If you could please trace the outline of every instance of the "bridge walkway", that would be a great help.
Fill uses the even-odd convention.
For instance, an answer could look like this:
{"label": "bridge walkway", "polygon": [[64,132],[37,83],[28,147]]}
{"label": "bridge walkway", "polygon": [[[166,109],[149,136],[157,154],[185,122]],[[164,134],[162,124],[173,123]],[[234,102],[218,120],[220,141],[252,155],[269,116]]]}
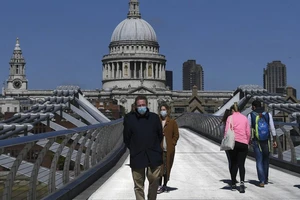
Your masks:
{"label": "bridge walkway", "polygon": [[[171,199],[175,200],[202,199],[241,199],[245,200],[256,199],[300,199],[300,180],[299,175],[285,172],[283,170],[270,167],[270,183],[263,188],[258,187],[255,163],[253,160],[248,158],[246,161],[246,176],[245,181],[246,191],[243,195],[237,191],[232,191],[228,185],[230,178],[225,152],[219,150],[219,145],[199,136],[191,131],[184,129],[180,129],[180,138],[177,146],[174,164],[171,174],[171,178],[168,184],[170,191],[166,193],[159,194],[157,200],[166,200]],[[108,173],[92,185],[85,191],[75,198],[75,200],[134,200],[133,183],[129,166],[128,165],[129,162],[128,151],[120,160],[118,164]],[[147,180],[145,188],[148,187]],[[237,178],[239,181],[239,174]]]}

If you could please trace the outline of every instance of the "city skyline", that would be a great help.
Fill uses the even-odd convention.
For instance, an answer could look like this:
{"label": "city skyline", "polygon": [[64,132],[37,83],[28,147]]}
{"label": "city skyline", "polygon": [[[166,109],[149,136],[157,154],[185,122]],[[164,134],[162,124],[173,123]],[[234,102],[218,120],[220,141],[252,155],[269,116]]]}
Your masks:
{"label": "city skyline", "polygon": [[[142,17],[152,25],[157,35],[161,53],[166,56],[167,62],[166,70],[173,70],[173,80],[182,80],[182,63],[189,59],[194,59],[205,68],[205,90],[235,90],[239,85],[248,84],[255,84],[263,86],[262,74],[266,64],[275,60],[281,60],[287,66],[287,84],[300,91],[300,85],[297,79],[297,66],[300,60],[298,55],[300,51],[299,28],[296,23],[300,16],[297,11],[300,6],[298,1],[290,1],[284,4],[280,1],[251,2],[225,1],[227,2],[191,0],[183,5],[170,0],[162,2],[157,0],[150,1],[140,0],[140,9]],[[54,89],[60,85],[77,85],[84,89],[94,89],[102,87],[102,56],[108,54],[108,47],[111,35],[116,25],[126,18],[129,0],[114,0],[102,2],[92,0],[87,3],[76,1],[72,1],[32,2],[15,1],[11,2],[1,2],[0,19],[2,26],[0,52],[0,80],[5,83],[9,73],[9,61],[12,55],[15,44],[16,38],[20,37],[20,43],[26,63],[26,73],[28,81],[28,89]],[[182,81],[174,81],[174,90],[182,90]],[[18,2],[20,6],[13,6]]]}

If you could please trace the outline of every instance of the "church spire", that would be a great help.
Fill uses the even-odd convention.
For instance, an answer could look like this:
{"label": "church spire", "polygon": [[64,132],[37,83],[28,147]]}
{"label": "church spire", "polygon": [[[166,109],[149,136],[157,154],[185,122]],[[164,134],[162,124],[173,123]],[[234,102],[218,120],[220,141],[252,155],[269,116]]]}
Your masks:
{"label": "church spire", "polygon": [[[10,62],[16,62],[14,61],[22,63],[25,62],[24,57],[23,59],[22,51],[20,47],[20,45],[19,38],[17,37],[15,46],[12,57]],[[16,61],[17,60],[19,61]]]}
{"label": "church spire", "polygon": [[19,38],[17,36],[16,43],[14,50],[21,50],[19,42]]}
{"label": "church spire", "polygon": [[22,54],[22,49],[21,51],[20,45],[19,38],[17,38],[12,57],[11,58],[9,63],[10,67],[10,71],[9,76],[7,82],[7,87],[6,92],[13,93],[17,94],[19,90],[27,90],[27,86],[28,80],[27,82],[25,71],[25,67],[26,63],[24,58]]}
{"label": "church spire", "polygon": [[139,11],[139,0],[130,0],[129,5],[129,11],[127,17],[128,18],[141,18],[141,15]]}

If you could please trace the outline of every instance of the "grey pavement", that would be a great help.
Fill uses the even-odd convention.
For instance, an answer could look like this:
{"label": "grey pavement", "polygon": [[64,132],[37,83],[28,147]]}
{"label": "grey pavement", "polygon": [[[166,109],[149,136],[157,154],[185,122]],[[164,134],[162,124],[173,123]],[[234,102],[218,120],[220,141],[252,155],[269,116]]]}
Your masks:
{"label": "grey pavement", "polygon": [[[184,200],[191,199],[195,200],[208,199],[241,199],[245,200],[252,199],[300,199],[300,180],[299,176],[291,174],[275,168],[270,168],[270,183],[263,188],[257,186],[257,179],[255,163],[252,159],[246,159],[246,176],[245,181],[246,191],[243,195],[237,191],[231,191],[228,184],[230,177],[228,169],[228,164],[226,156],[224,152],[219,150],[219,146],[204,138],[198,136],[191,131],[184,129],[180,129],[180,138],[177,145],[175,159],[171,174],[170,180],[168,184],[171,190],[167,193],[158,194],[157,200],[166,200],[170,199],[177,200]],[[135,200],[133,188],[133,183],[129,164],[128,151],[120,160],[118,164],[109,172],[76,198],[74,200]],[[146,195],[148,185],[146,179],[145,190]],[[239,181],[239,173],[237,178]]]}

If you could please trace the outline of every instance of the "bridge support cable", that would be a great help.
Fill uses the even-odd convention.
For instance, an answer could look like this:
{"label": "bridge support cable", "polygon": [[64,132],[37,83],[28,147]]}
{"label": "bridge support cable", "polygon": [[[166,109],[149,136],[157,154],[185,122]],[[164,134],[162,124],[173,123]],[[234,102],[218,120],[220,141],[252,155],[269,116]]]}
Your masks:
{"label": "bridge support cable", "polygon": [[69,121],[70,122],[78,127],[86,126],[88,125],[83,122],[75,118],[69,114],[65,112],[62,112],[62,113],[59,111],[58,111],[55,113]]}
{"label": "bridge support cable", "polygon": [[55,131],[64,130],[68,129],[66,128],[65,127],[58,124],[54,122],[50,121],[49,120],[49,124],[47,121],[42,121],[41,123],[47,126],[48,126]]}
{"label": "bridge support cable", "polygon": [[91,124],[96,124],[100,122],[98,121],[92,116],[88,113],[83,111],[75,106],[74,105],[70,105],[70,109],[76,113],[81,117]]}
{"label": "bridge support cable", "polygon": [[221,107],[218,111],[213,114],[216,116],[222,116],[224,113],[226,109],[230,109],[230,107],[235,103],[233,102],[238,102],[240,99],[240,92],[237,92],[232,98]]}
{"label": "bridge support cable", "polygon": [[105,122],[109,122],[110,120],[103,114],[94,106],[86,99],[81,95],[79,94],[78,100],[76,97],[75,99],[80,105],[80,106],[84,107],[84,109],[88,112],[100,122],[104,123]]}
{"label": "bridge support cable", "polygon": [[11,122],[10,121],[10,125],[12,123],[18,123],[25,120],[26,119],[30,118],[31,115],[29,114],[25,114],[27,115],[19,115],[21,116],[17,119]]}
{"label": "bridge support cable", "polygon": [[13,124],[8,125],[4,124],[5,125],[0,125],[2,126],[2,130],[0,132],[0,137],[5,134],[9,131],[12,131],[16,129],[17,125]]}
{"label": "bridge support cable", "polygon": [[23,121],[23,123],[28,123],[32,122],[37,119],[40,118],[40,114],[35,114],[33,115],[31,114],[30,118],[26,120]]}
{"label": "bridge support cable", "polygon": [[95,110],[91,108],[92,107],[88,105],[80,100],[81,99],[75,98],[76,101],[79,105],[83,111],[90,115],[96,120],[100,123],[108,122],[109,120],[109,119],[105,117],[104,119],[100,114],[99,116],[98,112],[95,112]]}

